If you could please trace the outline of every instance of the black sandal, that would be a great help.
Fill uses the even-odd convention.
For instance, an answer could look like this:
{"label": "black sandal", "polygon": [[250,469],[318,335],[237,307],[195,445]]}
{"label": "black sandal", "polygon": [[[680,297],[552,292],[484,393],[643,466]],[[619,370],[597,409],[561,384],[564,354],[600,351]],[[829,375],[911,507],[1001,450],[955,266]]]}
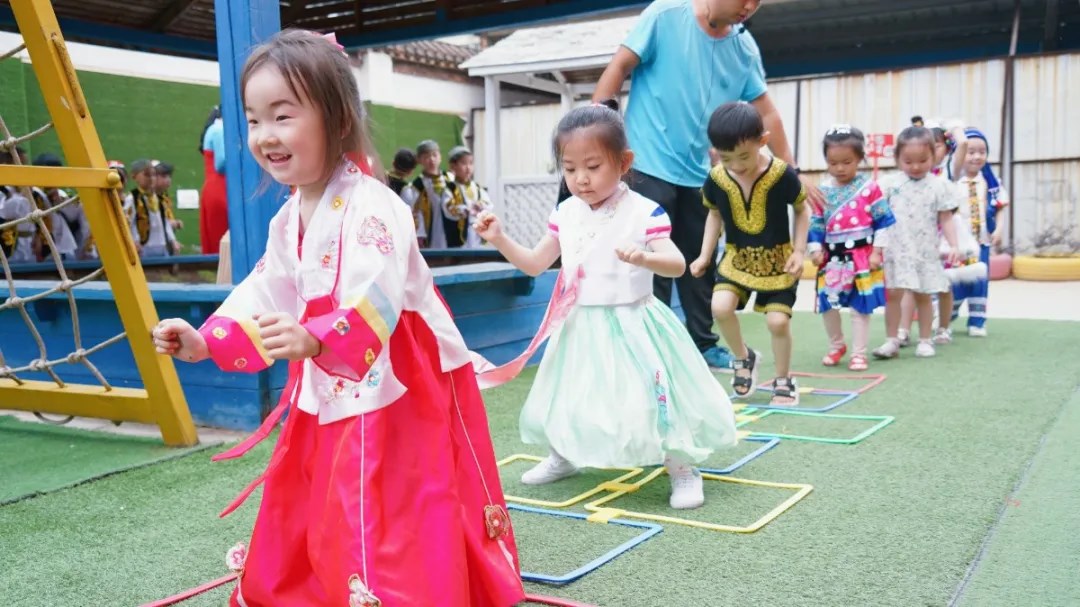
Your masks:
{"label": "black sandal", "polygon": [[[799,393],[797,385],[795,381],[792,377],[785,377],[773,379],[772,386],[773,398],[770,404],[772,406],[777,406],[794,407],[799,405]],[[788,399],[792,402],[777,402],[777,399]]]}
{"label": "black sandal", "polygon": [[[752,395],[756,388],[758,377],[758,356],[755,351],[747,347],[747,357],[743,359],[736,359],[732,361],[732,367],[735,373],[732,379],[732,384],[735,398],[746,398]],[[739,370],[750,370],[750,377],[737,375]]]}

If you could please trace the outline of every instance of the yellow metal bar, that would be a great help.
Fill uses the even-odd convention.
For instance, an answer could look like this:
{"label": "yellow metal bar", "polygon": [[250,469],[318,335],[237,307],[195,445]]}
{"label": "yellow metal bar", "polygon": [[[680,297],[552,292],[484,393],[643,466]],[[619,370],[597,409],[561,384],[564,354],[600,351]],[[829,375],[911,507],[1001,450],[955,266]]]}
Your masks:
{"label": "yellow metal bar", "polygon": [[114,421],[126,421],[154,424],[156,420],[150,407],[146,391],[141,389],[117,388],[107,391],[100,386],[69,384],[62,388],[52,382],[38,381],[24,381],[21,386],[10,380],[0,380],[0,402],[5,409],[32,411],[106,419]]}
{"label": "yellow metal bar", "polygon": [[15,187],[51,187],[74,188],[85,187],[106,189],[120,187],[120,176],[115,170],[71,167],[50,167],[28,166],[0,165],[0,183]]}
{"label": "yellow metal bar", "polygon": [[[80,186],[78,190],[104,267],[112,289],[121,321],[127,333],[135,361],[146,390],[151,417],[160,427],[164,443],[176,446],[188,446],[197,443],[197,435],[171,359],[155,354],[149,332],[158,319],[142,268],[130,254],[132,247],[130,232],[121,214],[114,210],[115,190],[104,190],[97,186]],[[106,159],[86,101],[71,63],[50,0],[18,0],[10,5],[27,48],[36,77],[68,165],[102,170],[107,169]],[[11,398],[13,390],[4,390],[0,399]],[[104,396],[98,399],[106,403],[110,397]]]}

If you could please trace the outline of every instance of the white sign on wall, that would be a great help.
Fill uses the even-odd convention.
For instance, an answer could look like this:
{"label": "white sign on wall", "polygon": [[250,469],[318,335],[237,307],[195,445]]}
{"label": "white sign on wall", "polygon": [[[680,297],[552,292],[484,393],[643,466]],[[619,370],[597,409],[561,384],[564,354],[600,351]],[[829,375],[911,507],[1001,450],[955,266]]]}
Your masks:
{"label": "white sign on wall", "polygon": [[199,191],[194,189],[180,189],[176,194],[177,208],[185,210],[197,210],[199,207]]}

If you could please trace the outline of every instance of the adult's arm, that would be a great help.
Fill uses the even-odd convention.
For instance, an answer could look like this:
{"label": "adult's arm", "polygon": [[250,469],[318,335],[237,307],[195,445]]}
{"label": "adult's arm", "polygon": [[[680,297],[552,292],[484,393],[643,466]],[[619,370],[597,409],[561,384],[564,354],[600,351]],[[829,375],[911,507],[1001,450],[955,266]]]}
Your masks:
{"label": "adult's arm", "polygon": [[[786,135],[781,115],[767,92],[759,96],[751,102],[762,117],[765,129],[770,133],[768,145],[774,156],[782,160],[792,167],[796,167],[793,154]],[[808,177],[800,174],[800,179],[807,191],[807,197],[813,207],[817,209],[824,209],[824,197],[820,190]]]}
{"label": "adult's arm", "polygon": [[604,100],[618,97],[626,80],[641,61],[639,56],[625,46],[620,46],[607,67],[602,74],[595,89],[592,101],[598,103]]}

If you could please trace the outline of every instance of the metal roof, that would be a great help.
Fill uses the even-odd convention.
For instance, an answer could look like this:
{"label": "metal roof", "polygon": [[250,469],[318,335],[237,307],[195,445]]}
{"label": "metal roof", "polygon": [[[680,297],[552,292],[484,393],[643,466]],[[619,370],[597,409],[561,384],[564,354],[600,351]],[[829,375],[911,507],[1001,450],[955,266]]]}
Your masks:
{"label": "metal roof", "polygon": [[[528,23],[549,22],[579,15],[596,14],[643,6],[647,2],[618,0],[279,0],[282,27],[296,27],[337,34],[339,42],[351,49],[378,46],[463,33],[514,28]],[[52,5],[67,40],[182,55],[215,57],[216,32],[213,0],[52,0]],[[0,1],[0,29],[14,31],[15,23],[8,1]],[[228,0],[232,2],[245,2],[249,0]]]}
{"label": "metal roof", "polygon": [[[885,64],[898,65],[1007,54],[1015,9],[1014,0],[794,0],[764,4],[747,25],[760,46],[768,73],[773,76],[857,69]],[[472,75],[533,74],[561,72],[570,82],[592,78],[596,69],[605,66],[638,17],[634,16],[586,23],[574,23],[520,29],[462,64]],[[1049,50],[1065,47],[1080,47],[1080,3],[1075,0],[1021,0],[1020,51]]]}
{"label": "metal roof", "polygon": [[[1015,0],[767,0],[748,25],[758,41],[771,76],[895,65],[922,63],[1004,54],[1008,48]],[[372,47],[468,32],[500,30],[615,12],[640,11],[648,2],[617,0],[279,0],[282,26],[336,32],[341,43],[350,48]],[[214,0],[52,0],[67,40],[190,56],[215,57]],[[1080,48],[1080,3],[1076,0],[1020,0],[1022,9],[1020,51]],[[543,41],[541,33],[511,35],[544,56],[567,61],[608,56],[618,47],[614,32],[585,22],[542,29],[552,38]],[[14,20],[8,2],[0,1],[0,29],[14,30]],[[511,52],[505,62],[521,60]],[[484,53],[494,53],[499,43]]]}

